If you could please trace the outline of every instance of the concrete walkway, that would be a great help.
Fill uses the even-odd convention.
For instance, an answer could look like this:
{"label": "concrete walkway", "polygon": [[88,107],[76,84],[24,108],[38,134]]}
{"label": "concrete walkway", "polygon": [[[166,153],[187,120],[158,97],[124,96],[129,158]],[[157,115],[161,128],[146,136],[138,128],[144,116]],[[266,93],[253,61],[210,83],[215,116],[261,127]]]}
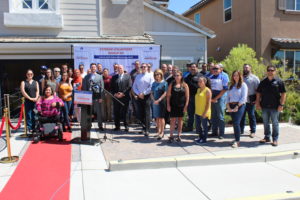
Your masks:
{"label": "concrete walkway", "polygon": [[[182,137],[183,141],[180,143],[167,144],[168,129],[165,138],[161,141],[157,141],[153,136],[153,132],[148,139],[142,135],[138,134],[139,129],[131,126],[129,134],[121,131],[116,133],[112,131],[113,125],[109,123],[106,127],[107,138],[117,140],[113,142],[109,140],[103,141],[104,133],[100,133],[93,131],[91,135],[92,140],[92,144],[72,144],[71,183],[70,199],[98,199],[100,193],[108,199],[121,198],[122,196],[114,193],[114,187],[118,188],[118,191],[127,195],[125,199],[137,199],[146,192],[149,187],[156,189],[167,198],[181,199],[187,195],[192,199],[228,199],[252,195],[260,195],[264,194],[275,193],[275,190],[255,193],[246,192],[247,195],[235,195],[231,193],[222,192],[215,194],[201,182],[202,178],[196,172],[201,169],[208,172],[214,169],[218,171],[220,166],[223,170],[221,174],[215,174],[215,179],[217,182],[217,176],[221,176],[225,175],[227,168],[224,168],[224,164],[228,165],[228,170],[233,169],[231,164],[243,163],[255,169],[257,165],[262,168],[268,178],[272,177],[273,169],[272,173],[268,173],[269,168],[264,165],[275,160],[290,160],[290,162],[299,161],[297,153],[300,153],[300,127],[289,124],[280,124],[280,132],[279,147],[274,147],[269,144],[261,145],[257,142],[263,137],[263,130],[262,126],[258,126],[257,134],[255,138],[250,138],[247,133],[241,138],[241,147],[237,149],[232,149],[229,144],[233,139],[232,128],[226,128],[226,137],[222,140],[215,138],[209,138],[209,142],[205,145],[201,146],[194,143],[196,136],[194,133],[185,133]],[[24,132],[21,128],[17,133],[13,134],[11,140],[12,154],[22,157],[31,142],[31,140],[17,137]],[[11,164],[0,164],[0,191],[1,191],[18,165],[18,162]],[[282,184],[291,185],[294,191],[300,191],[300,184],[294,185],[299,179],[288,178]],[[80,136],[79,125],[74,125],[73,134],[73,138]],[[160,198],[160,194],[152,193],[146,199]],[[134,192],[133,187],[142,187],[140,183],[145,184],[144,189]],[[163,188],[170,184],[173,188],[171,194]],[[6,148],[0,152],[0,157],[7,156]],[[300,175],[299,167],[295,170],[294,175]],[[173,166],[163,164],[170,159]],[[200,187],[204,187],[204,192],[198,192]],[[130,171],[117,172],[116,171],[125,169]],[[282,185],[280,192],[281,193],[286,186]],[[93,124],[93,130],[96,130],[96,124]],[[227,198],[221,198],[225,193]],[[161,177],[157,183],[157,176]],[[167,167],[169,167],[164,169],[153,169]],[[207,185],[213,187],[213,183]],[[181,188],[181,192],[175,192]],[[151,187],[150,183],[156,185]],[[207,175],[206,180],[210,180]],[[263,186],[259,182],[258,186]],[[129,166],[123,166],[129,163]],[[111,163],[115,163],[114,167]],[[244,171],[247,171],[246,166]],[[177,183],[180,185],[173,185]]]}
{"label": "concrete walkway", "polygon": [[[122,131],[116,132],[112,131],[113,125],[108,123],[106,132],[109,139],[115,139],[111,142],[109,140],[101,144],[101,147],[107,162],[110,163],[110,169],[113,170],[145,168],[153,168],[170,167],[178,165],[178,160],[184,161],[193,160],[200,160],[200,162],[191,162],[191,165],[200,164],[220,164],[228,162],[223,157],[239,158],[230,160],[229,163],[244,162],[253,162],[266,161],[267,157],[272,160],[281,159],[295,158],[294,152],[300,152],[300,127],[285,123],[287,124],[280,124],[280,130],[279,147],[274,147],[269,144],[261,145],[258,141],[264,137],[262,124],[257,126],[257,133],[254,138],[250,138],[247,132],[241,137],[241,147],[236,149],[231,148],[231,143],[234,138],[232,127],[226,128],[225,139],[219,139],[215,137],[209,138],[207,144],[202,145],[198,145],[193,141],[198,136],[194,133],[184,133],[182,137],[182,142],[176,142],[169,144],[167,140],[169,133],[167,128],[166,134],[163,140],[159,141],[154,137],[155,133],[151,134],[149,138],[143,136],[138,133],[139,129],[136,127],[131,127],[128,133]],[[211,160],[209,162],[203,162],[203,158]],[[99,133],[99,137],[103,137],[103,133]],[[124,167],[117,168],[122,165],[128,165]],[[212,163],[211,158],[215,158]],[[156,130],[152,127],[153,132]],[[157,164],[159,161],[161,165]],[[217,160],[217,158],[222,160]]]}

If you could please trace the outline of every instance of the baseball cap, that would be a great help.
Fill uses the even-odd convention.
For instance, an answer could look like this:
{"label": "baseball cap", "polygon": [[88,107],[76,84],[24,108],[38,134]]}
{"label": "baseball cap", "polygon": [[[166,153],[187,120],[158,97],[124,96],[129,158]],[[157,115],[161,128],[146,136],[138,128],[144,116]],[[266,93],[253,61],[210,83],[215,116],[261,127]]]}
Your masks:
{"label": "baseball cap", "polygon": [[40,70],[47,70],[48,69],[47,66],[43,65],[44,66],[40,66]]}
{"label": "baseball cap", "polygon": [[224,65],[221,63],[216,64],[220,66],[220,68],[224,68]]}

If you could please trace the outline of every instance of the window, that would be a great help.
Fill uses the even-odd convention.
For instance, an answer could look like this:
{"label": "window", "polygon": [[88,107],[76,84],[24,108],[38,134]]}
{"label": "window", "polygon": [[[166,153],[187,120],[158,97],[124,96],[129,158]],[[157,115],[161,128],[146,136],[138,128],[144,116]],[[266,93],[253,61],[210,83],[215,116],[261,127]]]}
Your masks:
{"label": "window", "polygon": [[224,0],[224,22],[230,21],[232,18],[232,0]]}
{"label": "window", "polygon": [[59,8],[60,0],[6,0],[9,1],[9,12],[4,12],[4,25],[8,27],[16,27],[39,28],[52,28],[59,29],[63,28],[63,20],[62,16],[59,12]]}
{"label": "window", "polygon": [[300,76],[300,51],[286,50],[278,50],[274,56],[274,60],[275,59],[280,61],[279,66],[283,66],[285,70],[286,71],[291,72]]}
{"label": "window", "polygon": [[286,0],[286,8],[287,10],[291,10],[300,11],[300,0]]}
{"label": "window", "polygon": [[180,68],[179,69],[183,72],[187,71],[186,70],[186,64],[193,62],[194,62],[194,58],[192,57],[162,57],[161,62],[161,64],[171,64],[176,66]]}
{"label": "window", "polygon": [[11,0],[10,3],[10,12],[16,12],[20,13],[25,12],[35,12],[33,13],[40,12],[54,12],[58,11],[58,0]]}
{"label": "window", "polygon": [[295,72],[298,76],[299,78],[300,76],[300,51],[296,51],[295,54]]}
{"label": "window", "polygon": [[293,72],[294,64],[294,51],[286,51],[285,54],[285,70],[291,72]]}
{"label": "window", "polygon": [[200,24],[201,18],[200,13],[198,13],[194,15],[194,21],[196,24]]}

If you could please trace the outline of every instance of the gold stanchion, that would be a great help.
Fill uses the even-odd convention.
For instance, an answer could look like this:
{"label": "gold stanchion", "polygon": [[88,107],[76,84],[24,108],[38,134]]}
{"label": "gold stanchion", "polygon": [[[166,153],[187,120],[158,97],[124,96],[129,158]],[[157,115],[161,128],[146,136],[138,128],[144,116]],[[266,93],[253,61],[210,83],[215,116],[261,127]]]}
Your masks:
{"label": "gold stanchion", "polygon": [[[10,100],[10,95],[8,94],[4,94],[4,98],[5,108],[7,108],[7,116],[9,120],[10,118],[10,103],[9,98]],[[11,136],[11,131],[10,126],[8,127],[10,136]]]}
{"label": "gold stanchion", "polygon": [[20,159],[19,158],[18,156],[11,156],[11,151],[10,136],[9,125],[8,120],[9,122],[8,113],[8,109],[6,108],[4,109],[4,113],[6,124],[5,122],[6,130],[6,137],[7,147],[8,157],[5,157],[1,158],[0,162],[3,163],[11,163],[16,162]]}
{"label": "gold stanchion", "polygon": [[[18,137],[25,138],[29,137],[28,132],[27,121],[26,116],[25,105],[23,111],[24,125],[24,130],[25,134],[22,134]],[[22,97],[22,104],[25,104],[25,97]]]}

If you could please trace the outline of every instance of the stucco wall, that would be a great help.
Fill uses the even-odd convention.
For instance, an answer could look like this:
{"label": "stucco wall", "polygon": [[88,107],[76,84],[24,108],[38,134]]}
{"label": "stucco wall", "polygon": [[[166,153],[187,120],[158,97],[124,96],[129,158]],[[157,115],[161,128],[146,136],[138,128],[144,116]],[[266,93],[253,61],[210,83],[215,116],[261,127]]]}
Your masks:
{"label": "stucco wall", "polygon": [[[201,13],[201,24],[213,30],[216,34],[216,38],[208,40],[208,57],[212,56],[219,61],[224,59],[228,54],[231,48],[235,46],[239,43],[247,43],[250,47],[255,48],[255,30],[254,1],[242,0],[233,0],[232,11],[232,21],[224,22],[223,0],[214,0],[207,4],[203,7],[186,16],[194,21],[194,13]],[[218,47],[220,47],[220,51],[216,51]]]}
{"label": "stucco wall", "polygon": [[285,12],[278,9],[277,0],[270,0],[268,1],[260,0],[261,6],[261,43],[260,50],[262,55],[265,59],[270,60],[271,58],[271,38],[274,37],[289,38],[293,38],[300,39],[300,13],[296,14],[290,14]]}

